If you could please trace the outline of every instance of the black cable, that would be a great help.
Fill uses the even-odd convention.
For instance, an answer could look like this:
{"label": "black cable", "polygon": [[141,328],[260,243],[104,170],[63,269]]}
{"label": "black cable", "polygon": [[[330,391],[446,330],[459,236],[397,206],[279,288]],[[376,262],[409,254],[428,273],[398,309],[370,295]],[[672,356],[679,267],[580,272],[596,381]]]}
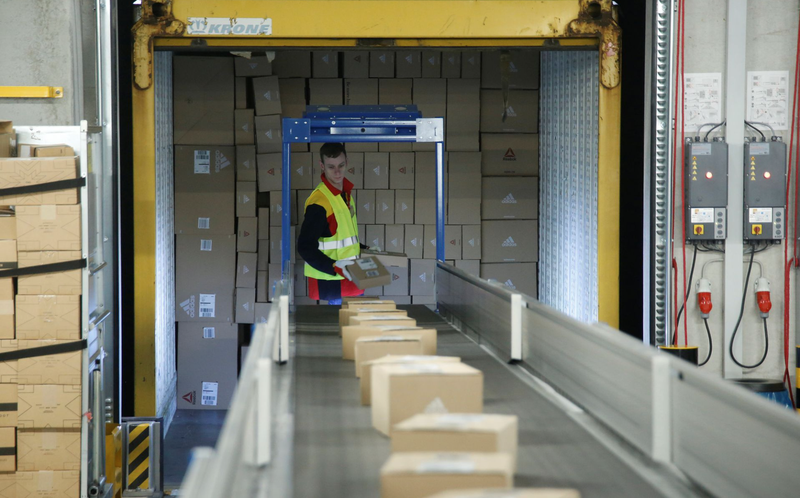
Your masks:
{"label": "black cable", "polygon": [[717,128],[726,124],[726,120],[725,120],[722,122],[717,124],[713,127],[709,129],[706,133],[704,137],[704,141],[707,141],[707,139],[710,133]]}
{"label": "black cable", "polygon": [[709,349],[706,358],[702,362],[697,365],[702,366],[706,364],[710,359],[712,354],[713,348],[713,342],[708,323],[706,318],[703,319],[705,327],[707,334]]}
{"label": "black cable", "polygon": [[740,363],[736,358],[733,350],[734,342],[740,326],[743,314],[749,283],[755,252],[755,250],[750,253],[750,258],[747,275],[745,282],[741,305],[740,312],[736,325],[733,332],[729,346],[729,353],[735,364],[742,368],[751,369],[760,366],[764,361],[767,355],[769,346],[768,339],[768,331],[766,318],[763,319],[765,335],[765,348],[764,353],[760,361],[754,365],[750,366]]}
{"label": "black cable", "polygon": [[[698,249],[697,245],[695,245],[693,255],[692,262],[687,285],[686,296],[690,295],[691,286],[693,278],[693,274],[695,267]],[[685,299],[682,305],[677,316],[674,333],[669,344],[673,344],[674,339],[676,334],[678,333],[678,329],[682,314],[686,303]]]}
{"label": "black cable", "polygon": [[763,140],[766,141],[766,138],[762,131],[757,128],[747,121],[745,121],[745,124],[760,134]]}

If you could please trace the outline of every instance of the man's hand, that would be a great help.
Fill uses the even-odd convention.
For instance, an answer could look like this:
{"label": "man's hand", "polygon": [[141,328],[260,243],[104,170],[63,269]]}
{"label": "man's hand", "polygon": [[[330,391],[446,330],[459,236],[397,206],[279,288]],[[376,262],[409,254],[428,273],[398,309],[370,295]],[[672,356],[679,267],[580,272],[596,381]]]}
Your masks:
{"label": "man's hand", "polygon": [[337,260],[334,265],[334,269],[338,275],[339,274],[348,280],[352,282],[352,277],[346,267],[355,263],[354,260]]}

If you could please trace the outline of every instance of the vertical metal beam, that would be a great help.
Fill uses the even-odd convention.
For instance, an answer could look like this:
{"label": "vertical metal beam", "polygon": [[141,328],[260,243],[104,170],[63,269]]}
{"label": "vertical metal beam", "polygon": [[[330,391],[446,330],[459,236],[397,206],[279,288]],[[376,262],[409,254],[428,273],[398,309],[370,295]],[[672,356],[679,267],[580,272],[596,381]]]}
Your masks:
{"label": "vertical metal beam", "polygon": [[291,260],[292,241],[290,233],[291,227],[290,185],[291,177],[290,165],[291,143],[284,141],[283,146],[282,191],[282,215],[281,234],[282,238],[281,245],[281,263],[282,279],[286,280],[294,278],[289,273],[289,268],[286,263]]}
{"label": "vertical metal beam", "polygon": [[[745,66],[747,14],[747,0],[728,0],[727,17],[726,88],[726,106],[728,154],[729,173],[728,178],[728,235],[724,260],[725,288],[729,290],[725,295],[724,313],[723,376],[727,378],[741,376],[741,368],[735,365],[727,352],[738,316],[741,298],[738,291],[743,286],[743,268],[742,264],[743,252],[743,154],[746,100],[746,70]],[[741,341],[735,351],[741,358]]]}
{"label": "vertical metal beam", "polygon": [[598,319],[614,328],[619,328],[619,269],[620,225],[619,221],[620,207],[620,147],[619,132],[620,128],[621,84],[609,89],[600,84],[598,116],[598,168],[597,267],[598,303]]}
{"label": "vertical metal beam", "polygon": [[436,236],[436,259],[443,262],[445,261],[445,200],[444,169],[444,142],[437,142],[436,145]]}
{"label": "vertical metal beam", "polygon": [[672,128],[672,89],[673,65],[671,56],[673,43],[672,28],[673,8],[674,0],[657,0],[654,6],[652,31],[653,35],[651,88],[652,136],[650,146],[652,176],[646,186],[651,192],[652,225],[651,234],[652,238],[650,256],[651,292],[652,309],[649,323],[646,323],[645,331],[649,331],[650,342],[656,345],[664,345],[667,340],[667,332],[669,328],[670,263],[672,257],[671,224],[673,209],[670,195],[672,182],[670,167],[672,156],[672,138],[670,132]]}
{"label": "vertical metal beam", "polygon": [[643,159],[642,225],[642,288],[651,291],[642,293],[642,339],[645,344],[651,344],[650,326],[653,303],[651,271],[653,267],[653,262],[651,258],[653,218],[652,195],[651,188],[654,175],[652,145],[654,141],[652,136],[653,126],[652,122],[654,113],[652,107],[646,103],[648,98],[652,101],[658,89],[653,85],[656,78],[654,71],[656,65],[653,50],[655,45],[653,41],[655,11],[657,2],[647,2],[645,9],[645,45],[644,56],[645,82],[644,87],[649,93],[645,93],[644,112],[644,136]]}

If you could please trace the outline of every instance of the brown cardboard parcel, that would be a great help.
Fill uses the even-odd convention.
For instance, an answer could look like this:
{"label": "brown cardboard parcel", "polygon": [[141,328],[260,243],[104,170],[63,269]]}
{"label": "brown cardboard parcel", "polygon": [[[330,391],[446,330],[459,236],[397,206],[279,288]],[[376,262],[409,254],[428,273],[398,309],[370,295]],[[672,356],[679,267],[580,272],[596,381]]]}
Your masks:
{"label": "brown cardboard parcel", "polygon": [[362,367],[364,362],[368,362],[389,355],[423,355],[421,335],[406,335],[382,334],[375,336],[365,336],[357,338],[354,345],[355,377],[361,378]]}
{"label": "brown cardboard parcel", "polygon": [[361,224],[375,224],[375,190],[361,190],[354,193],[353,197],[355,198],[358,223]]}
{"label": "brown cardboard parcel", "polygon": [[268,76],[272,75],[272,64],[267,56],[251,56],[250,58],[240,57],[235,57],[234,60],[235,76],[240,77],[251,77]]}
{"label": "brown cardboard parcel", "polygon": [[17,471],[72,470],[80,470],[81,435],[79,431],[18,431],[17,436]]}
{"label": "brown cardboard parcel", "polygon": [[[508,63],[507,84],[510,89],[539,89],[539,77],[540,55],[538,51],[526,50],[509,50],[510,59]],[[501,89],[503,85],[503,70],[500,50],[482,52],[482,64],[481,87],[489,89]]]}
{"label": "brown cardboard parcel", "polygon": [[330,79],[309,79],[309,105],[343,105],[343,80],[338,78]]}
{"label": "brown cardboard parcel", "polygon": [[195,144],[234,145],[234,62],[232,58],[185,56],[177,56],[173,58],[174,80],[174,116],[173,123],[174,143],[182,145]]}
{"label": "brown cardboard parcel", "polygon": [[256,253],[258,249],[258,236],[259,222],[258,218],[252,217],[247,218],[238,218],[237,243],[237,250],[241,252],[249,252]]}
{"label": "brown cardboard parcel", "polygon": [[247,78],[243,77],[234,77],[234,87],[235,109],[244,109],[248,108],[248,83]]}
{"label": "brown cardboard parcel", "polygon": [[[278,226],[274,226],[270,228],[269,251],[269,260],[271,264],[281,264],[282,248],[282,227]],[[296,250],[294,250],[296,238],[296,230],[293,225],[290,229],[291,249],[292,247],[290,258],[292,263],[296,263]]]}
{"label": "brown cardboard parcel", "polygon": [[[4,362],[3,369],[3,380],[19,384],[36,385],[81,385],[81,352],[75,352],[47,355]],[[6,353],[21,350],[47,346],[54,346],[66,343],[70,341],[42,340],[6,340],[0,342],[0,351]],[[9,378],[6,372],[6,368],[15,370],[15,375]]]}
{"label": "brown cardboard parcel", "polygon": [[389,160],[389,187],[393,190],[398,189],[415,189],[415,157],[413,153],[409,152],[391,152]]}
{"label": "brown cardboard parcel", "polygon": [[419,78],[422,76],[421,51],[413,51],[403,50],[396,53],[396,78]]}
{"label": "brown cardboard parcel", "polygon": [[236,288],[236,323],[246,324],[250,324],[254,323],[255,317],[256,290],[255,285],[251,288]]}
{"label": "brown cardboard parcel", "polygon": [[312,51],[312,76],[315,78],[337,78],[339,75],[339,51]]}
{"label": "brown cardboard parcel", "polygon": [[16,240],[0,240],[0,269],[15,269],[18,267],[17,242]]}
{"label": "brown cardboard parcel", "polygon": [[481,225],[462,225],[462,258],[465,259],[480,260],[482,256],[481,243]]}
{"label": "brown cardboard parcel", "polygon": [[18,396],[18,428],[23,429],[64,429],[79,430],[81,426],[81,385],[25,385],[19,384],[17,388]]}
{"label": "brown cardboard parcel", "polygon": [[484,279],[492,278],[504,284],[512,289],[517,290],[530,296],[534,297],[538,297],[537,267],[537,263],[489,263],[480,265],[480,277]]}
{"label": "brown cardboard parcel", "polygon": [[236,182],[236,217],[255,217],[257,212],[256,189],[256,182]]}
{"label": "brown cardboard parcel", "polygon": [[407,265],[401,267],[395,266],[386,266],[392,276],[392,283],[383,287],[383,295],[388,296],[409,296],[409,269]]}
{"label": "brown cardboard parcel", "polygon": [[257,154],[257,161],[258,191],[263,192],[277,191],[282,189],[282,153],[268,153],[266,154]]}
{"label": "brown cardboard parcel", "polygon": [[240,145],[236,147],[236,179],[239,181],[244,181],[253,182],[257,181],[257,167],[255,147],[254,145]]}
{"label": "brown cardboard parcel", "polygon": [[485,221],[481,224],[482,240],[482,262],[487,263],[518,262],[538,262],[538,222],[534,220],[497,220],[495,221]]}
{"label": "brown cardboard parcel", "polygon": [[43,205],[41,206],[16,206],[17,234],[17,248],[19,252],[46,251],[81,251],[81,210],[79,205]]}
{"label": "brown cardboard parcel", "polygon": [[343,302],[342,308],[339,311],[339,327],[349,325],[349,318],[359,312],[382,311],[388,311],[395,310],[396,306],[394,302],[377,300],[374,301],[364,300]]}
{"label": "brown cardboard parcel", "polygon": [[[361,79],[355,79],[349,78],[344,80],[344,105],[378,105],[378,80],[365,78]],[[351,144],[348,143],[346,147],[351,148]]]}
{"label": "brown cardboard parcel", "polygon": [[14,130],[12,121],[4,120],[0,120],[0,158],[10,157],[13,155],[16,142],[16,133]]}
{"label": "brown cardboard parcel", "polygon": [[238,288],[255,288],[257,267],[257,253],[237,252],[236,287]]}
{"label": "brown cardboard parcel", "polygon": [[234,113],[235,141],[236,145],[254,145],[254,111],[251,109],[235,109]]}
{"label": "brown cardboard parcel", "polygon": [[360,382],[361,404],[365,406],[371,405],[371,390],[372,368],[377,365],[390,364],[420,363],[457,362],[461,361],[459,357],[447,356],[421,355],[388,355],[380,358],[362,363],[362,368]]}
{"label": "brown cardboard parcel", "polygon": [[[77,165],[75,157],[48,157],[46,158],[0,158],[0,189],[28,186],[64,180],[69,180],[77,178]],[[46,192],[0,196],[0,205],[13,205],[74,204],[78,204],[78,192],[75,188]]]}
{"label": "brown cardboard parcel", "polygon": [[480,224],[481,214],[481,152],[451,152],[448,159],[448,179],[449,183],[447,205],[447,224]]}
{"label": "brown cardboard parcel", "polygon": [[313,184],[312,154],[308,152],[291,153],[291,163],[290,167],[291,177],[291,189],[295,190],[302,189],[311,189],[315,186]]}
{"label": "brown cardboard parcel", "polygon": [[[379,249],[385,247],[384,241],[385,229],[384,225],[367,225],[366,228],[365,238],[363,239],[363,243],[375,248]],[[361,257],[366,257],[363,253]]]}
{"label": "brown cardboard parcel", "polygon": [[423,257],[424,245],[424,225],[413,225],[407,224],[405,227],[405,254],[407,254],[410,259],[420,259]]}
{"label": "brown cardboard parcel", "polygon": [[508,107],[504,109],[504,102],[502,90],[481,90],[480,95],[480,128],[481,132],[498,133],[538,133],[538,117],[539,95],[537,90],[510,90],[508,97]]}
{"label": "brown cardboard parcel", "polygon": [[0,428],[0,472],[14,472],[17,468],[15,456],[17,452],[16,430],[12,427],[6,427],[4,428]]}
{"label": "brown cardboard parcel", "polygon": [[80,472],[76,470],[69,471],[49,471],[17,472],[16,475],[17,496],[66,498],[69,497],[77,497],[80,492]]}
{"label": "brown cardboard parcel", "polygon": [[539,135],[514,133],[505,134],[481,133],[482,169],[483,176],[539,176]]}
{"label": "brown cardboard parcel", "polygon": [[516,469],[518,434],[518,417],[513,415],[483,414],[436,413],[438,414],[418,414],[395,425],[392,435],[392,453],[411,452],[453,452],[504,453],[510,455]]}
{"label": "brown cardboard parcel", "polygon": [[[81,270],[77,270],[21,276],[18,279],[17,293],[21,295],[80,295],[82,287]],[[80,251],[43,251],[18,253],[19,267],[23,268],[78,260],[82,257]]]}
{"label": "brown cardboard parcel", "polygon": [[[0,427],[16,427],[18,424],[18,384],[4,383],[0,385]],[[4,378],[8,369],[4,366],[0,366],[3,372]],[[12,369],[12,374],[14,374]]]}
{"label": "brown cardboard parcel", "polygon": [[282,110],[279,83],[277,76],[268,76],[266,77],[255,78],[252,80],[253,94],[255,105],[255,114],[258,116],[275,115],[281,114]]}
{"label": "brown cardboard parcel", "polygon": [[491,488],[489,496],[493,496],[491,490],[513,488],[513,466],[509,455],[501,453],[490,454],[480,453],[435,453],[423,452],[421,453],[394,453],[381,469],[381,498],[412,498],[427,497],[431,498],[439,492],[460,489]]}
{"label": "brown cardboard parcel", "polygon": [[73,148],[65,144],[54,145],[18,144],[18,157],[73,157],[76,155]]}
{"label": "brown cardboard parcel", "polygon": [[181,322],[233,322],[233,304],[236,264],[235,235],[178,235],[176,240],[176,318]]}
{"label": "brown cardboard parcel", "polygon": [[254,121],[256,133],[256,139],[257,151],[259,154],[276,152],[282,152],[282,127],[280,115],[269,115],[267,116],[259,116],[255,117]]}
{"label": "brown cardboard parcel", "polygon": [[390,158],[388,152],[366,152],[364,155],[364,189],[389,189],[389,162]]}
{"label": "brown cardboard parcel", "polygon": [[356,259],[354,263],[348,267],[352,280],[359,289],[366,289],[386,285],[391,283],[391,275],[381,262],[375,257],[367,257]]}
{"label": "brown cardboard parcel", "polygon": [[80,340],[80,313],[81,297],[76,295],[19,295],[16,299],[16,338],[30,340],[48,339],[63,340]]}
{"label": "brown cardboard parcel", "polygon": [[481,58],[481,52],[477,51],[464,51],[462,54],[462,73],[461,77],[465,79],[477,78],[481,78],[481,69],[482,65]]}
{"label": "brown cardboard parcel", "polygon": [[[282,200],[283,197],[282,190],[270,191],[270,225],[273,227],[280,227],[282,224],[283,205]],[[297,205],[297,190],[290,190],[290,203],[289,201],[290,211],[290,222],[293,227],[297,224],[297,213],[293,206]]]}
{"label": "brown cardboard parcel", "polygon": [[385,435],[389,435],[394,425],[416,414],[428,412],[481,413],[483,409],[483,375],[481,371],[462,363],[442,363],[430,364],[419,364],[387,365],[374,366],[372,370],[372,426]]}
{"label": "brown cardboard parcel", "polygon": [[524,219],[538,219],[539,198],[538,193],[539,183],[537,177],[487,177],[482,180],[481,220]]}
{"label": "brown cardboard parcel", "polygon": [[416,320],[406,316],[379,316],[371,314],[367,316],[356,316],[351,318],[350,323],[351,325],[362,326],[416,326]]}
{"label": "brown cardboard parcel", "polygon": [[0,214],[0,240],[11,240],[17,238],[16,233],[16,222],[14,214],[7,214],[3,213],[5,214]]}
{"label": "brown cardboard parcel", "polygon": [[454,51],[444,51],[442,55],[442,78],[461,78],[462,53],[459,51],[452,50]]}
{"label": "brown cardboard parcel", "polygon": [[[258,243],[258,265],[257,267],[258,271],[268,271],[269,259],[269,253],[270,245],[268,239],[261,239]],[[269,233],[270,229],[266,231]]]}
{"label": "brown cardboard parcel", "polygon": [[15,327],[15,313],[14,290],[13,279],[10,278],[0,279],[0,339],[13,339]]}
{"label": "brown cardboard parcel", "polygon": [[360,337],[388,335],[411,335],[420,338],[423,344],[423,354],[435,354],[437,346],[437,335],[435,329],[424,329],[420,327],[412,326],[395,326],[347,325],[342,327],[343,355],[344,360],[355,360],[355,343]]}
{"label": "brown cardboard parcel", "polygon": [[191,324],[181,322],[178,326],[178,394],[177,405],[178,409],[215,410],[228,408],[237,382],[238,328],[236,324],[220,323]]}
{"label": "brown cardboard parcel", "polygon": [[414,190],[395,190],[395,224],[413,225],[414,221],[414,209],[415,205]]}
{"label": "brown cardboard parcel", "polygon": [[410,288],[410,292],[412,296],[434,296],[434,274],[436,262],[430,259],[411,259]]}
{"label": "brown cardboard parcel", "polygon": [[270,218],[270,212],[269,208],[259,208],[257,222],[258,240],[268,240],[269,236],[270,224],[269,226]]}
{"label": "brown cardboard parcel", "polygon": [[342,53],[343,61],[343,76],[346,78],[369,78],[369,53],[362,51],[354,51],[350,50]]}
{"label": "brown cardboard parcel", "polygon": [[232,234],[236,231],[234,227],[235,209],[235,147],[199,146],[176,146],[175,151],[175,234]]}
{"label": "brown cardboard parcel", "polygon": [[385,232],[385,242],[387,251],[395,253],[402,253],[405,249],[405,229],[404,225],[398,224],[392,224],[390,225],[386,225]]}
{"label": "brown cardboard parcel", "polygon": [[273,73],[284,78],[294,77],[301,78],[307,78],[311,77],[311,52],[306,50],[283,50],[276,52],[276,58],[272,61],[273,67]]}
{"label": "brown cardboard parcel", "polygon": [[423,50],[421,55],[422,67],[422,78],[441,78],[441,57],[442,53],[440,51],[430,50]]}
{"label": "brown cardboard parcel", "polygon": [[369,77],[374,78],[395,78],[395,51],[371,51],[369,61]]}
{"label": "brown cardboard parcel", "polygon": [[480,151],[479,141],[481,113],[482,109],[480,100],[481,96],[479,80],[461,79],[449,79],[447,92],[446,143],[449,151]]}

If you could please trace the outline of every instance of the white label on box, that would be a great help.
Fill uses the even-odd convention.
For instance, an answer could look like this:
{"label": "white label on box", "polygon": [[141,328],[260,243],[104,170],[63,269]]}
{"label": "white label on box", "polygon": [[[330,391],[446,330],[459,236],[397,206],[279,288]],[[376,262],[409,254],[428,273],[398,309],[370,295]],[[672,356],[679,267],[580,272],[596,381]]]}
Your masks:
{"label": "white label on box", "polygon": [[486,417],[480,414],[444,414],[437,419],[435,423],[439,427],[445,427],[462,428],[480,422]]}
{"label": "white label on box", "polygon": [[372,340],[375,342],[394,342],[410,340],[405,337],[401,336],[396,336],[386,335]]}
{"label": "white label on box", "polygon": [[210,174],[210,150],[196,150],[194,153],[194,174]]}
{"label": "white label on box", "polygon": [[215,327],[204,327],[203,330],[203,338],[206,339],[214,339],[215,337]]}
{"label": "white label on box", "polygon": [[210,229],[210,218],[198,218],[198,229]]}
{"label": "white label on box", "polygon": [[713,223],[714,219],[714,208],[695,208],[691,210],[691,223]]}
{"label": "white label on box", "polygon": [[[419,373],[442,373],[442,369],[439,365],[430,363],[421,363],[417,364],[413,364],[403,365],[402,368],[408,371]],[[413,358],[412,356],[407,358]]]}
{"label": "white label on box", "polygon": [[368,270],[370,271],[366,271],[366,277],[371,278],[377,277],[380,276],[380,272],[376,270]]}
{"label": "white label on box", "polygon": [[218,398],[218,382],[202,382],[202,388],[201,405],[212,406],[216,406]]}
{"label": "white label on box", "polygon": [[379,330],[384,331],[391,331],[412,330],[421,330],[421,327],[399,326],[379,326],[375,327]]}
{"label": "white label on box", "polygon": [[388,320],[405,320],[409,318],[406,316],[368,316],[370,317],[361,318],[362,321],[367,321]]}
{"label": "white label on box", "polygon": [[199,314],[200,318],[215,318],[215,294],[199,294]]}
{"label": "white label on box", "polygon": [[209,239],[201,239],[201,246],[200,250],[203,251],[212,251],[212,249],[213,241]]}
{"label": "white label on box", "polygon": [[749,223],[772,223],[772,208],[749,208]]}
{"label": "white label on box", "polygon": [[368,270],[376,270],[378,265],[374,262],[372,258],[366,258],[364,259],[355,260],[361,270],[367,271]]}
{"label": "white label on box", "polygon": [[440,454],[433,458],[419,464],[417,468],[417,473],[445,473],[468,474],[473,473],[477,470],[475,464],[469,456],[454,453],[450,454]]}

